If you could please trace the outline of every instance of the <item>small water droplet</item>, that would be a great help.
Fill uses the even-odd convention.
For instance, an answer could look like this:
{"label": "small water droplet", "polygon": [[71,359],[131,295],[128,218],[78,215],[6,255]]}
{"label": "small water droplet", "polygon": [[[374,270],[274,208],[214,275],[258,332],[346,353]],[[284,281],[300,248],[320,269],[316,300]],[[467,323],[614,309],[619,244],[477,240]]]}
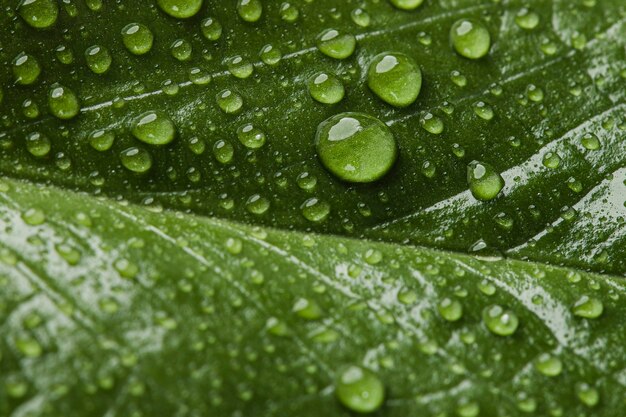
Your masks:
{"label": "small water droplet", "polygon": [[510,336],[517,330],[519,322],[516,314],[509,310],[504,310],[500,305],[493,305],[484,309],[482,315],[484,323],[490,332],[500,336]]}
{"label": "small water droplet", "polygon": [[574,315],[584,318],[591,319],[595,319],[601,316],[604,310],[604,306],[602,302],[598,299],[583,295],[575,303],[572,309]]}
{"label": "small water droplet", "polygon": [[321,103],[326,104],[335,104],[339,102],[343,99],[345,92],[343,84],[335,75],[325,72],[321,72],[314,75],[309,79],[308,86],[309,92],[312,98]]}
{"label": "small water droplet", "polygon": [[123,42],[128,51],[136,55],[142,55],[148,53],[153,46],[154,36],[148,27],[139,23],[132,23],[125,26],[122,30],[122,36]]}
{"label": "small water droplet", "polygon": [[193,16],[198,13],[202,6],[204,0],[157,0],[157,3],[161,10],[173,17],[180,19],[184,19],[189,18]]}
{"label": "small water droplet", "polygon": [[395,52],[378,54],[372,61],[369,67],[368,74],[368,86],[380,99],[393,106],[398,107],[405,107],[415,102],[421,90],[422,82],[422,76],[420,68],[413,59],[404,54]]}
{"label": "small water droplet", "polygon": [[216,96],[216,100],[220,109],[224,112],[228,114],[236,114],[242,109],[243,105],[243,99],[240,95],[230,90],[227,89],[222,91]]}
{"label": "small water droplet", "polygon": [[498,196],[505,185],[505,181],[502,177],[491,165],[473,160],[468,166],[467,180],[471,192],[476,199],[483,201],[487,201],[492,200]]}
{"label": "small water droplet", "polygon": [[41,72],[41,68],[39,63],[36,58],[23,52],[22,52],[16,56],[12,63],[12,68],[15,82],[22,85],[29,85],[34,83],[38,78]]}
{"label": "small water droplet", "polygon": [[123,166],[129,170],[133,172],[140,173],[144,173],[148,171],[152,166],[152,157],[149,152],[142,148],[132,147],[125,150],[120,153],[120,159]]}
{"label": "small water droplet", "polygon": [[350,410],[360,413],[371,413],[377,410],[382,406],[385,397],[384,386],[378,377],[372,372],[359,366],[352,365],[344,368],[339,371],[336,384],[336,395],[341,404]]}
{"label": "small water droplet", "polygon": [[251,23],[257,22],[261,18],[263,11],[263,3],[259,0],[238,0],[237,7],[238,13],[242,20]]}
{"label": "small water droplet", "polygon": [[491,36],[486,26],[480,21],[472,19],[461,19],[453,24],[450,34],[450,39],[454,48],[460,55],[470,59],[478,59],[487,55],[491,46]]}
{"label": "small water droplet", "polygon": [[327,29],[318,35],[317,40],[317,47],[322,53],[332,58],[339,59],[345,59],[349,57],[354,53],[356,46],[356,39],[352,34],[344,33],[334,29]]}
{"label": "small water droplet", "polygon": [[425,0],[390,0],[390,3],[395,7],[402,10],[413,10],[420,6],[424,1]]}
{"label": "small water droplet", "polygon": [[266,134],[259,129],[255,127],[250,122],[238,128],[237,133],[239,141],[246,147],[250,149],[258,149],[264,146],[266,142]]}
{"label": "small water droplet", "polygon": [[174,124],[171,119],[161,112],[149,111],[142,114],[135,119],[132,124],[132,133],[138,140],[151,145],[164,145],[174,141],[176,130]]}
{"label": "small water droplet", "polygon": [[51,113],[56,117],[63,120],[71,119],[79,113],[80,109],[80,104],[78,99],[72,90],[58,83],[54,83],[50,88],[48,95],[48,105]]}

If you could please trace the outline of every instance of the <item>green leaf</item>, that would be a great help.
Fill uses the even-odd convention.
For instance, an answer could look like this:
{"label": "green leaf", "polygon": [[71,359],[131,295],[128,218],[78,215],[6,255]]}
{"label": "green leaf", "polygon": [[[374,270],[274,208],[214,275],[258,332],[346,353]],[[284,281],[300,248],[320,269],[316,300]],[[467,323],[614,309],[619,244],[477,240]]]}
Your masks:
{"label": "green leaf", "polygon": [[[624,323],[626,288],[625,280],[539,264],[501,259],[484,259],[417,248],[256,228],[223,221],[169,212],[160,212],[27,183],[8,181],[1,184],[0,314],[2,329],[0,371],[0,415],[183,415],[190,412],[200,415],[346,415],[336,395],[337,371],[345,366],[361,366],[384,386],[385,401],[378,415],[468,415],[477,406],[481,415],[577,415],[614,416],[626,406],[626,367]],[[499,321],[493,306],[500,306],[519,320],[511,335],[511,325]]]}
{"label": "green leaf", "polygon": [[360,0],[234,1],[168,0],[121,2],[94,0],[14,0],[0,14],[0,208],[0,416],[249,416],[340,416],[371,412],[383,416],[617,416],[626,406],[625,246],[626,190],[626,7],[621,0]]}
{"label": "green leaf", "polygon": [[[2,54],[7,64],[23,51],[39,63],[41,73],[33,84],[15,86],[10,64],[0,73],[5,90],[2,112],[0,171],[11,177],[22,177],[135,201],[258,224],[419,244],[466,252],[482,242],[493,252],[619,274],[626,270],[624,246],[610,243],[623,240],[623,187],[624,144],[626,12],[622,1],[460,0],[430,1],[416,8],[384,1],[251,2],[239,10],[230,2],[207,1],[201,8],[141,2],[139,7],[92,1],[64,3],[48,30],[33,29],[10,8],[1,18]],[[349,110],[377,117],[390,126],[400,149],[399,160],[383,180],[367,185],[353,185],[341,181],[321,166],[314,145],[316,128],[327,118]],[[382,101],[367,82],[369,64],[388,51],[403,54],[420,66],[424,83],[416,103],[398,109]],[[450,47],[450,27],[461,18],[482,23],[490,34],[492,49],[484,59],[466,59]],[[468,194],[467,167],[474,160],[490,164],[506,183],[499,197],[485,204]],[[310,78],[321,72],[335,76],[344,85],[345,97],[335,105],[321,104],[307,92]],[[80,98],[81,114],[68,120],[59,120],[48,108],[48,91],[57,82]],[[334,59],[318,51],[318,36],[330,29],[338,29],[339,36],[325,42],[328,48],[339,48],[344,37],[350,46],[355,35],[356,51],[345,59]],[[328,208],[328,216],[308,216],[302,211],[312,197]],[[140,138],[133,124],[151,114],[161,117]],[[619,199],[610,207],[589,203],[598,197]],[[239,141],[237,132],[250,125],[257,130]],[[585,134],[595,135],[600,143],[585,148]],[[607,215],[609,221],[590,224],[585,220]],[[575,241],[563,251],[552,242]],[[164,128],[161,138],[149,136]]]}

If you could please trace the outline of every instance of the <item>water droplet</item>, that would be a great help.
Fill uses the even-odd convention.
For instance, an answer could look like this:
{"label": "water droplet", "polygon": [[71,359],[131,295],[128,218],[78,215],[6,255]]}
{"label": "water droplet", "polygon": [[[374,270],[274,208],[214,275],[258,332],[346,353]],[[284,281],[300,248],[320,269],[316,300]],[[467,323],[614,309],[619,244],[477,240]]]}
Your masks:
{"label": "water droplet", "polygon": [[69,65],[69,64],[73,63],[74,59],[73,52],[69,48],[64,45],[59,45],[55,50],[56,56],[59,61],[60,62],[65,65]]}
{"label": "water droplet", "polygon": [[96,130],[90,134],[89,138],[89,142],[93,149],[102,152],[109,150],[112,146],[114,142],[115,138],[115,134],[113,132],[104,130]]}
{"label": "water droplet", "polygon": [[180,19],[185,19],[193,16],[198,13],[198,12],[202,6],[203,0],[157,0],[157,4],[164,12],[173,17]]}
{"label": "water droplet", "polygon": [[422,83],[422,76],[421,71],[416,62],[405,54],[393,52],[394,53],[383,53],[376,56],[372,61],[369,67],[368,74],[368,86],[378,97],[387,103],[396,107],[405,107],[415,102],[420,92]]}
{"label": "water droplet", "polygon": [[316,177],[312,175],[307,172],[304,172],[298,176],[296,180],[298,187],[306,191],[310,191],[314,190],[317,185],[318,181]]}
{"label": "water droplet", "polygon": [[397,158],[398,153],[395,139],[389,128],[379,120],[371,116],[359,113],[343,113],[331,117],[320,124],[318,128],[315,140],[318,154],[324,166],[340,179],[351,182],[364,183],[376,181],[385,175],[393,166]]}
{"label": "water droplet", "polygon": [[33,132],[28,134],[26,138],[26,147],[29,153],[36,157],[43,157],[48,155],[51,149],[51,143],[48,137],[38,132]]}
{"label": "water droplet", "polygon": [[21,0],[18,6],[17,10],[22,19],[33,28],[42,29],[48,28],[55,24],[57,20],[59,10],[58,7],[57,0]]}
{"label": "water droplet", "polygon": [[75,117],[80,112],[80,106],[78,98],[69,88],[65,87],[58,83],[54,83],[50,88],[48,96],[48,105],[51,112],[57,118],[65,120]]}
{"label": "water droplet", "polygon": [[504,310],[500,305],[493,305],[484,309],[482,315],[484,324],[494,334],[502,336],[510,336],[517,330],[519,322],[517,316],[511,310]]}
{"label": "water droplet", "polygon": [[12,68],[15,82],[22,85],[29,85],[35,82],[38,78],[41,72],[41,68],[39,63],[34,57],[23,52],[22,52],[16,56],[12,63]]}
{"label": "water droplet", "polygon": [[223,29],[222,25],[216,20],[213,18],[209,17],[201,20],[201,30],[205,38],[210,41],[216,41],[220,39],[222,35]]}
{"label": "water droplet", "polygon": [[441,302],[439,302],[437,307],[440,314],[445,320],[452,322],[458,321],[463,316],[463,310],[462,306],[459,301],[448,298],[444,298]]}
{"label": "water droplet", "polygon": [[32,338],[28,337],[29,338],[20,338],[15,341],[16,348],[20,351],[21,354],[27,357],[33,358],[40,357],[43,351],[41,346],[38,341]]}
{"label": "water droplet", "polygon": [[558,168],[561,162],[561,157],[555,152],[548,152],[544,155],[543,160],[543,162],[542,162],[544,166],[550,169],[554,169]]}
{"label": "water droplet", "polygon": [[444,129],[444,124],[441,118],[438,117],[429,112],[422,113],[419,121],[421,125],[427,132],[438,135],[442,133]]}
{"label": "water droplet", "polygon": [[246,147],[250,149],[258,149],[264,146],[266,142],[266,135],[260,129],[256,128],[251,124],[246,124],[238,128],[237,133],[239,141]]}
{"label": "water droplet", "polygon": [[325,72],[321,72],[314,75],[309,79],[308,86],[309,92],[312,98],[321,103],[326,104],[335,104],[339,102],[343,99],[345,92],[343,84],[335,75]]}
{"label": "water droplet", "polygon": [[268,44],[263,47],[259,55],[262,61],[267,65],[273,66],[280,62],[282,58],[282,54],[280,50],[272,45]]}
{"label": "water droplet", "polygon": [[176,39],[172,44],[170,48],[173,57],[178,60],[182,62],[187,61],[191,58],[192,52],[192,46],[190,42],[184,39]]}
{"label": "water droplet", "polygon": [[323,313],[319,305],[314,301],[304,298],[299,298],[294,304],[292,311],[302,318],[308,320],[316,320],[322,317]]}
{"label": "water droplet", "polygon": [[247,60],[240,56],[236,56],[228,59],[228,69],[231,74],[236,77],[242,79],[248,78],[253,73],[254,69],[253,65]]}
{"label": "water droplet", "polygon": [[341,369],[338,374],[336,386],[336,395],[342,405],[352,411],[360,413],[371,413],[381,408],[384,401],[385,394],[384,386],[378,377],[372,372],[359,366],[352,365]]}
{"label": "water droplet", "polygon": [[456,411],[459,417],[478,417],[480,413],[480,408],[479,404],[474,401],[470,401],[464,398],[459,403],[457,406]]}
{"label": "water droplet", "polygon": [[260,194],[255,194],[248,198],[246,202],[246,209],[251,213],[257,215],[261,215],[265,213],[269,210],[270,206],[270,202],[265,198],[259,195]]}
{"label": "water droplet", "polygon": [[243,249],[243,244],[241,240],[240,239],[232,238],[228,238],[225,243],[226,250],[231,254],[233,255],[237,255],[241,253]]}
{"label": "water droplet", "polygon": [[139,140],[151,145],[166,145],[174,140],[176,130],[174,124],[170,118],[160,112],[150,111],[137,117],[132,124],[132,134]]}
{"label": "water droplet", "polygon": [[575,388],[576,394],[582,403],[589,407],[593,407],[597,405],[599,401],[599,392],[593,387],[586,383],[583,382],[576,384]]}
{"label": "water droplet", "polygon": [[413,10],[420,6],[423,2],[425,0],[390,0],[390,3],[395,7],[402,10]]}
{"label": "water droplet", "polygon": [[283,2],[280,7],[280,16],[282,20],[291,23],[295,22],[299,17],[299,9],[295,6],[287,2]]}
{"label": "water droplet", "polygon": [[238,0],[237,7],[238,13],[242,20],[252,23],[257,21],[261,18],[263,10],[263,6],[261,0]]}
{"label": "water droplet", "polygon": [[35,208],[31,208],[22,213],[22,218],[26,224],[33,226],[41,225],[45,222],[46,218],[44,213],[42,210]]}
{"label": "water droplet", "polygon": [[332,58],[339,59],[345,59],[349,57],[354,53],[356,46],[356,38],[351,34],[340,32],[334,29],[327,29],[318,35],[317,40],[317,47],[322,53]]}
{"label": "water droplet", "polygon": [[599,317],[603,314],[604,308],[603,302],[596,298],[592,298],[585,295],[577,300],[572,308],[573,314],[579,317],[590,319],[595,319]]}
{"label": "water droplet", "polygon": [[478,59],[487,55],[491,46],[491,37],[487,28],[482,22],[472,19],[460,19],[451,27],[450,38],[451,42],[454,48],[460,55],[470,59]]}
{"label": "water droplet", "polygon": [[140,173],[144,173],[148,171],[152,166],[152,157],[149,152],[142,148],[132,147],[125,150],[120,153],[120,159],[124,167],[133,172]]}
{"label": "water droplet", "polygon": [[467,77],[457,70],[453,70],[450,75],[450,77],[454,84],[461,88],[466,86],[467,84]]}
{"label": "water droplet", "polygon": [[492,107],[488,104],[482,101],[479,101],[475,103],[474,102],[473,107],[474,113],[481,118],[488,121],[492,120],[495,115],[495,114]]}
{"label": "water droplet", "polygon": [[227,89],[222,91],[216,96],[216,100],[220,109],[224,112],[228,114],[233,114],[237,113],[242,109],[243,105],[243,98],[238,94],[232,91]]}
{"label": "water droplet", "polygon": [[527,30],[531,30],[536,28],[540,22],[540,18],[538,14],[531,10],[527,8],[522,8],[517,14],[515,18],[516,24],[521,28]]}
{"label": "water droplet", "polygon": [[224,140],[218,140],[213,147],[213,152],[215,157],[220,163],[225,164],[229,163],[232,161],[234,153],[234,149],[233,145],[229,142]]}
{"label": "water droplet", "polygon": [[321,200],[317,198],[310,198],[304,202],[301,206],[301,210],[304,217],[309,221],[318,223],[324,221],[328,216],[330,212],[330,204],[325,201]]}
{"label": "water droplet", "polygon": [[551,377],[558,376],[562,372],[563,366],[562,362],[559,358],[548,353],[543,353],[536,359],[535,364],[535,368],[541,373],[546,376]]}
{"label": "water droplet", "polygon": [[601,143],[598,137],[593,133],[587,133],[582,136],[581,142],[584,148],[588,150],[594,150],[592,151],[599,150],[601,147]]}
{"label": "water droplet", "polygon": [[497,197],[505,185],[505,181],[502,177],[491,165],[473,160],[468,166],[468,173],[467,178],[471,193],[477,200],[488,201]]}
{"label": "water droplet", "polygon": [[148,53],[153,46],[154,36],[148,27],[139,23],[132,23],[125,26],[122,30],[122,36],[123,42],[128,51],[136,55],[142,55]]}
{"label": "water droplet", "polygon": [[357,25],[361,27],[368,27],[371,23],[371,17],[364,9],[360,8],[355,8],[351,13],[351,18],[353,22]]}
{"label": "water droplet", "polygon": [[101,74],[105,73],[109,69],[112,62],[112,58],[110,53],[107,48],[96,45],[86,48],[85,55],[86,61],[88,66],[93,73],[97,74]]}

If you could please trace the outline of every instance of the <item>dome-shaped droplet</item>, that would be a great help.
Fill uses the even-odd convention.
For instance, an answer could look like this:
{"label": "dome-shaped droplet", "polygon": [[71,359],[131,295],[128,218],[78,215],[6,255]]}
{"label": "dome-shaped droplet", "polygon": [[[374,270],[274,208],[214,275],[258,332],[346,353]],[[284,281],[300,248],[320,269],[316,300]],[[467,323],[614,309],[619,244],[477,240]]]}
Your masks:
{"label": "dome-shaped droplet", "polygon": [[364,9],[360,8],[355,8],[351,13],[351,17],[353,22],[357,25],[361,27],[369,27],[371,23],[371,18],[370,14],[365,11]]}
{"label": "dome-shaped droplet", "polygon": [[90,134],[89,138],[89,142],[92,148],[100,152],[108,151],[112,146],[115,140],[115,135],[113,132],[105,130],[96,130]]}
{"label": "dome-shaped droplet", "polygon": [[238,78],[243,79],[248,78],[254,72],[254,67],[250,61],[240,56],[236,56],[229,59],[227,63],[229,72],[234,76]]}
{"label": "dome-shaped droplet", "polygon": [[201,30],[203,34],[206,39],[212,41],[216,41],[220,39],[223,31],[223,26],[215,19],[210,17],[202,20],[201,23]]}
{"label": "dome-shaped droplet", "polygon": [[316,320],[322,317],[323,312],[320,306],[314,301],[304,298],[300,298],[293,304],[292,311],[302,318],[306,320]]}
{"label": "dome-shaped droplet", "polygon": [[317,101],[324,104],[335,104],[341,101],[344,97],[345,91],[343,83],[333,74],[325,72],[320,72],[311,77],[308,82],[308,87],[311,97]]}
{"label": "dome-shaped droplet", "polygon": [[482,315],[483,321],[487,328],[493,333],[500,336],[510,336],[517,330],[519,323],[517,316],[511,310],[504,310],[500,305],[493,305],[484,309]]}
{"label": "dome-shaped droplet", "polygon": [[48,95],[48,105],[51,113],[57,118],[65,120],[75,117],[80,112],[80,104],[76,95],[68,88],[57,83],[55,83],[50,88]]}
{"label": "dome-shaped droplet", "polygon": [[213,152],[215,157],[220,163],[225,164],[229,163],[232,161],[234,153],[234,149],[233,145],[229,142],[224,140],[218,140],[213,147]]}
{"label": "dome-shaped droplet", "polygon": [[170,48],[173,57],[180,61],[187,61],[191,58],[192,52],[192,44],[188,41],[184,39],[176,39],[172,44]]}
{"label": "dome-shaped droplet", "polygon": [[150,111],[140,115],[133,121],[132,128],[132,134],[138,139],[150,145],[164,145],[173,141],[176,133],[176,129],[172,120],[163,113],[154,111]]}
{"label": "dome-shaped droplet", "polygon": [[312,222],[321,222],[325,220],[328,216],[330,212],[330,205],[328,202],[321,200],[317,198],[310,198],[304,202],[301,206],[301,210],[304,217],[308,220]]}
{"label": "dome-shaped droplet", "polygon": [[497,197],[505,185],[505,182],[501,175],[489,164],[476,161],[472,161],[468,166],[467,175],[468,184],[471,192],[476,199],[483,201],[488,201]]}
{"label": "dome-shaped droplet", "polygon": [[238,0],[237,5],[237,9],[238,13],[242,20],[252,23],[257,21],[261,18],[263,11],[263,5],[261,0]]}
{"label": "dome-shaped droplet", "polygon": [[237,134],[239,141],[246,147],[250,149],[256,149],[260,148],[265,144],[266,140],[266,136],[264,132],[250,124],[246,124],[238,128]]}
{"label": "dome-shaped droplet", "polygon": [[403,10],[413,10],[420,6],[423,2],[425,0],[390,0],[390,3],[397,8]]}
{"label": "dome-shaped droplet", "polygon": [[396,161],[398,152],[395,139],[388,126],[374,117],[359,113],[343,113],[331,117],[320,124],[318,128],[315,140],[318,154],[325,167],[340,179],[351,182],[364,183],[376,181],[385,175],[392,167]]}
{"label": "dome-shaped droplet", "polygon": [[265,213],[269,210],[270,206],[270,201],[258,194],[255,194],[248,198],[246,202],[246,209],[251,213],[257,215],[261,215]]}
{"label": "dome-shaped droplet", "polygon": [[280,9],[280,16],[282,20],[291,23],[295,22],[298,18],[300,13],[298,8],[294,5],[288,2],[282,2]]}
{"label": "dome-shaped droplet", "polygon": [[535,361],[535,368],[541,373],[546,376],[552,377],[557,376],[562,372],[563,366],[562,362],[559,358],[548,353],[542,353]]}
{"label": "dome-shaped droplet", "polygon": [[539,23],[540,19],[539,15],[535,12],[527,8],[522,8],[517,14],[515,18],[516,24],[521,28],[527,30],[531,30],[537,27]]}
{"label": "dome-shaped droplet", "polygon": [[600,397],[598,390],[587,383],[581,382],[576,384],[575,388],[576,394],[581,402],[588,407],[594,407],[598,404]]}
{"label": "dome-shaped droplet", "polygon": [[57,0],[21,0],[18,6],[17,10],[19,14],[26,23],[35,28],[40,29],[48,28],[55,24],[57,20],[59,10]]}
{"label": "dome-shaped droplet", "polygon": [[200,10],[202,6],[203,0],[157,0],[158,6],[166,13],[173,17],[180,19],[185,19],[193,16]]}
{"label": "dome-shaped droplet", "polygon": [[383,384],[377,376],[372,372],[362,367],[353,365],[344,368],[339,371],[336,384],[336,395],[343,406],[352,411],[359,413],[371,413],[381,408],[385,397],[385,392]]}
{"label": "dome-shaped droplet", "polygon": [[462,56],[472,59],[478,59],[487,55],[491,46],[491,37],[487,28],[482,22],[472,19],[461,19],[454,23],[451,29],[450,38],[452,45],[457,52]]}
{"label": "dome-shaped droplet", "polygon": [[86,49],[85,54],[86,61],[88,66],[93,73],[98,74],[102,74],[109,70],[112,62],[112,57],[108,49],[104,47],[98,45],[94,45]]}
{"label": "dome-shaped droplet", "polygon": [[352,34],[344,33],[334,29],[328,29],[319,34],[317,40],[317,47],[322,53],[332,58],[339,59],[345,59],[349,57],[354,53],[356,46],[356,39]]}
{"label": "dome-shaped droplet", "polygon": [[221,91],[216,97],[216,100],[220,109],[224,112],[228,114],[233,114],[237,113],[242,109],[243,103],[243,98],[238,94],[229,89]]}
{"label": "dome-shaped droplet", "polygon": [[51,149],[51,143],[48,137],[38,132],[33,132],[28,134],[26,138],[26,147],[29,153],[36,157],[43,157],[48,155]]}
{"label": "dome-shaped droplet", "polygon": [[404,54],[395,52],[378,54],[371,62],[368,72],[368,86],[377,96],[387,103],[396,107],[405,107],[415,102],[421,90],[422,80],[421,70],[413,59]]}
{"label": "dome-shaped droplet", "polygon": [[555,152],[547,152],[544,156],[542,162],[544,166],[550,169],[554,169],[558,168],[561,162],[561,157]]}
{"label": "dome-shaped droplet", "polygon": [[139,23],[132,23],[125,26],[122,30],[122,36],[123,42],[128,51],[136,55],[142,55],[148,53],[151,49],[153,44],[154,38],[153,34],[147,26]]}
{"label": "dome-shaped droplet", "polygon": [[448,298],[444,298],[441,302],[438,303],[437,307],[440,314],[445,320],[452,322],[457,321],[461,318],[463,314],[463,310],[462,306],[460,302],[456,300]]}
{"label": "dome-shaped droplet", "polygon": [[273,66],[279,63],[282,59],[282,52],[277,48],[270,44],[264,46],[261,50],[259,55],[262,61],[267,65]]}
{"label": "dome-shaped droplet", "polygon": [[577,300],[572,309],[574,315],[585,318],[590,319],[595,319],[601,316],[604,310],[604,305],[599,299],[590,297],[584,295]]}
{"label": "dome-shaped droplet", "polygon": [[424,129],[430,133],[438,135],[442,133],[445,127],[443,122],[440,117],[436,116],[429,112],[426,112],[421,115],[419,120],[421,125]]}
{"label": "dome-shaped droplet", "polygon": [[601,143],[598,137],[593,133],[587,133],[582,136],[581,141],[582,144],[585,149],[594,151],[600,149],[601,147]]}
{"label": "dome-shaped droplet", "polygon": [[152,166],[152,157],[148,151],[142,148],[132,147],[125,150],[120,153],[120,159],[123,166],[127,169],[133,172],[138,173],[144,173],[148,171]]}
{"label": "dome-shaped droplet", "polygon": [[495,115],[493,108],[489,104],[482,101],[478,101],[473,104],[473,109],[475,114],[481,118],[488,121],[493,119]]}
{"label": "dome-shaped droplet", "polygon": [[38,78],[41,72],[41,68],[39,63],[36,58],[23,52],[16,56],[12,63],[12,68],[15,82],[22,85],[29,85],[35,82]]}

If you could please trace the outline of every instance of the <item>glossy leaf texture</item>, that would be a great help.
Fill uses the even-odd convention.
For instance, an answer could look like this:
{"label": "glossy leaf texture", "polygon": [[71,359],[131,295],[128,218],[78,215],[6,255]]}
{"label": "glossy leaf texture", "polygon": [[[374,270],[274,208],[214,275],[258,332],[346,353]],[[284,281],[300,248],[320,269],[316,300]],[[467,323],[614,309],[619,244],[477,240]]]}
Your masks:
{"label": "glossy leaf texture", "polygon": [[[546,415],[617,416],[626,405],[625,308],[626,284],[623,279],[521,261],[467,256],[411,247],[258,228],[193,215],[157,211],[52,188],[7,180],[0,182],[0,230],[2,237],[0,256],[0,416],[166,416],[179,415],[352,416],[337,397],[337,375],[344,366],[359,366],[383,386],[385,399],[373,416],[429,415],[478,415],[501,416]],[[507,313],[508,321],[499,321],[498,308]]]}
{"label": "glossy leaf texture", "polygon": [[[626,271],[624,232],[624,186],[626,59],[626,11],[621,0],[500,0],[432,0],[410,11],[386,1],[252,1],[238,8],[235,2],[205,1],[198,11],[172,9],[147,0],[133,2],[63,1],[52,24],[45,29],[32,28],[14,7],[5,7],[1,17],[2,61],[1,145],[0,170],[7,176],[24,178],[137,202],[262,225],[423,245],[457,251],[475,251],[541,261],[621,275]],[[319,123],[345,111],[365,113],[386,122],[398,143],[399,157],[385,178],[369,184],[347,184],[329,173],[319,161],[313,140]],[[385,103],[368,86],[368,69],[376,57],[388,51],[412,58],[422,71],[420,92],[414,103],[400,109]],[[450,29],[459,18],[482,23],[491,36],[491,48],[482,59],[468,59],[458,54],[450,43]],[[467,167],[474,160],[489,164],[505,181],[499,197],[487,202],[476,200],[468,190]],[[328,95],[316,101],[309,92],[310,79],[321,72],[330,76]],[[323,54],[317,44],[319,35],[347,40],[342,51]],[[68,93],[50,105],[52,91]]]}

